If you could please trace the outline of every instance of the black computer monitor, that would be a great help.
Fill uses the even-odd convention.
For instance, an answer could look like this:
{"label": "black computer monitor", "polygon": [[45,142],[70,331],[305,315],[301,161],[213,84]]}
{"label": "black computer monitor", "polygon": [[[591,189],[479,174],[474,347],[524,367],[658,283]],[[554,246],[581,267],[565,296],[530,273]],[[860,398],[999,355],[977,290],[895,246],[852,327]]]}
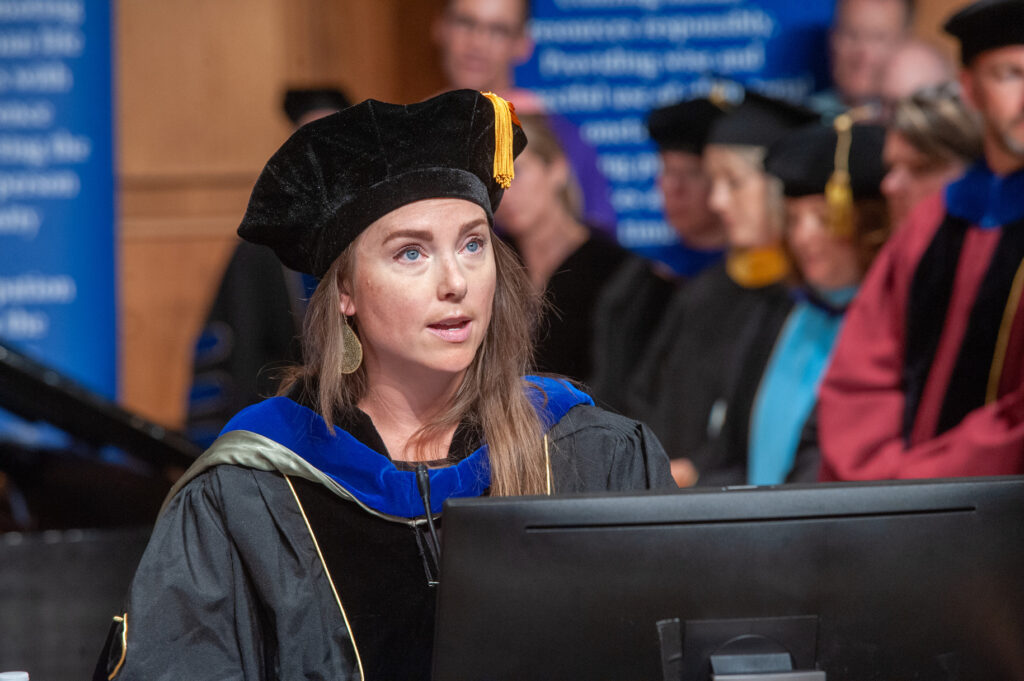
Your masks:
{"label": "black computer monitor", "polygon": [[551,679],[636,680],[781,679],[964,681],[1024,679],[1024,477],[687,491],[675,494],[451,500],[445,510],[433,678],[437,681]]}

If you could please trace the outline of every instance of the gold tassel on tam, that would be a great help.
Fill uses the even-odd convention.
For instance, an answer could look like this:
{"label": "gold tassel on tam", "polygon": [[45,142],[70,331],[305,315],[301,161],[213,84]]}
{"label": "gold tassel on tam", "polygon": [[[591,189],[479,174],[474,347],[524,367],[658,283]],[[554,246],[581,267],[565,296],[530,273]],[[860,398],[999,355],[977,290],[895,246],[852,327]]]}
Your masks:
{"label": "gold tassel on tam", "polygon": [[836,117],[834,124],[837,135],[837,141],[834,164],[835,168],[825,187],[825,194],[829,217],[829,226],[834,235],[841,238],[852,238],[854,231],[853,196],[849,168],[849,158],[852,135],[853,116],[849,114],[842,114]]}
{"label": "gold tassel on tam", "polygon": [[487,97],[493,105],[495,118],[495,147],[493,165],[493,175],[496,182],[503,188],[508,189],[514,176],[513,153],[513,123],[520,124],[514,113],[514,107],[510,102],[491,92],[483,92],[483,96]]}

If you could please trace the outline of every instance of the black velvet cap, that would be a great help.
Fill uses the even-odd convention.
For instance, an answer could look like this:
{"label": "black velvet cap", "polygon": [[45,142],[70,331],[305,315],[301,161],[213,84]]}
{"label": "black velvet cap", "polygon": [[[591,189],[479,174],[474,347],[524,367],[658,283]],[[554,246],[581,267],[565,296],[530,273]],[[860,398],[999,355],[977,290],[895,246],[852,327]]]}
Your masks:
{"label": "black velvet cap", "polygon": [[[238,234],[247,241],[271,247],[288,268],[320,277],[348,245],[375,220],[404,205],[427,198],[462,198],[481,206],[491,221],[504,190],[494,178],[495,134],[495,108],[490,99],[473,90],[457,90],[408,106],[369,100],[312,122],[296,131],[269,160],[256,183]],[[526,146],[526,137],[512,115],[511,152],[516,155]]]}
{"label": "black velvet cap", "polygon": [[653,110],[648,117],[647,125],[651,138],[661,151],[680,151],[699,155],[703,152],[712,124],[725,112],[707,98],[699,98],[680,102]]}
{"label": "black velvet cap", "polygon": [[[838,135],[833,127],[813,124],[791,132],[771,147],[765,162],[766,171],[782,180],[785,196],[796,197],[825,193],[826,184],[835,170],[835,157]],[[880,186],[885,173],[882,157],[886,129],[882,126],[857,124],[852,127],[848,165],[852,195],[855,199],[881,197]]]}
{"label": "black velvet cap", "polygon": [[1024,0],[980,0],[960,10],[947,20],[944,26],[944,30],[960,40],[961,46],[961,60],[965,65],[969,64],[977,55],[986,50],[1012,45],[1024,44]]}
{"label": "black velvet cap", "polygon": [[297,125],[304,115],[312,111],[319,110],[332,110],[337,111],[349,107],[351,103],[343,92],[336,88],[291,88],[286,91],[283,102],[283,110],[293,124]]}
{"label": "black velvet cap", "polygon": [[807,108],[782,100],[765,96],[752,91],[747,91],[742,102],[716,120],[712,126],[707,143],[714,144],[769,147],[788,132],[798,127],[820,120],[819,114]]}

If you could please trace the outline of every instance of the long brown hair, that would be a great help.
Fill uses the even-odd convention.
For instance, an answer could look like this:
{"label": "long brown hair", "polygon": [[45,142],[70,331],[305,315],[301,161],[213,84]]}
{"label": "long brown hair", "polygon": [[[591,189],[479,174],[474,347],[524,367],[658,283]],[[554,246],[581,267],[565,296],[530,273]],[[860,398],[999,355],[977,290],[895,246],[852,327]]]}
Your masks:
{"label": "long brown hair", "polygon": [[[525,392],[523,377],[531,367],[533,349],[532,338],[539,302],[515,253],[491,232],[496,268],[496,284],[490,325],[461,385],[442,415],[415,434],[410,441],[415,447],[423,447],[441,434],[464,422],[479,427],[488,447],[491,472],[491,495],[502,496],[544,493],[546,483],[546,470],[540,421]],[[317,392],[307,396],[330,427],[339,408],[356,406],[368,390],[365,366],[348,375],[341,372],[344,349],[342,338],[344,319],[339,303],[342,284],[351,281],[354,263],[354,243],[335,260],[311,298],[307,311],[303,339],[304,365],[292,369],[286,373],[278,394],[288,394],[298,383]],[[358,335],[358,319],[349,321]]]}

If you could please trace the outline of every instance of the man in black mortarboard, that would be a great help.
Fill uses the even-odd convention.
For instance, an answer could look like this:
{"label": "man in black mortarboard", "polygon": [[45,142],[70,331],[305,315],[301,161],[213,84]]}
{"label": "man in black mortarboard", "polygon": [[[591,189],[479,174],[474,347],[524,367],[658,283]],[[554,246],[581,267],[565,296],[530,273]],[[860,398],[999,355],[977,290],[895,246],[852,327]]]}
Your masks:
{"label": "man in black mortarboard", "polygon": [[827,480],[970,476],[1024,473],[1024,192],[1024,0],[980,0],[960,10],[945,23],[945,30],[961,41],[961,83],[966,98],[983,119],[983,158],[939,194],[920,202],[881,253],[850,310],[820,396],[819,435],[823,456],[822,478]]}
{"label": "man in black mortarboard", "polygon": [[[185,430],[190,439],[204,447],[212,443],[225,423],[242,408],[274,393],[276,389],[275,369],[301,358],[296,338],[301,334],[306,302],[316,285],[316,279],[284,267],[269,248],[241,241],[235,249],[225,269],[194,351],[192,384],[190,388]],[[295,129],[348,107],[350,102],[344,92],[333,86],[291,87],[284,95],[281,108]]]}
{"label": "man in black mortarboard", "polygon": [[661,167],[658,179],[658,186],[663,198],[663,209],[666,220],[677,234],[687,252],[677,268],[679,274],[688,277],[694,276],[706,267],[718,261],[725,251],[725,236],[720,222],[708,206],[710,184],[702,165],[702,156],[712,124],[724,111],[705,97],[676,103],[650,112],[647,123],[650,135],[658,149]]}
{"label": "man in black mortarboard", "polygon": [[701,97],[652,110],[647,121],[649,133],[657,148],[661,162],[658,185],[663,197],[665,219],[679,237],[682,246],[674,251],[670,267],[638,258],[623,264],[605,285],[595,307],[592,337],[593,371],[587,381],[595,398],[617,411],[627,410],[626,391],[634,370],[660,321],[678,285],[720,261],[724,253],[725,238],[720,222],[708,207],[709,182],[702,165],[702,155],[712,123],[723,113],[721,107]]}

